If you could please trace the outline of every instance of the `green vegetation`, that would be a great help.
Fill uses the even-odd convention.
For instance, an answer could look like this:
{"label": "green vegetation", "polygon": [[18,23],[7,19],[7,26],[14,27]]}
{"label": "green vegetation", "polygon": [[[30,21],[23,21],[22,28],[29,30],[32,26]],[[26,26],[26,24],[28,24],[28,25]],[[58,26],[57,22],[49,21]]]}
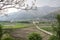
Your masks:
{"label": "green vegetation", "polygon": [[13,40],[13,38],[9,36],[10,35],[6,33],[8,32],[2,29],[3,26],[0,24],[0,40]]}
{"label": "green vegetation", "polygon": [[0,22],[0,24],[4,25],[3,26],[3,29],[8,28],[23,28],[28,27],[32,25],[32,23],[23,21],[24,22],[11,22],[13,23],[9,22]]}
{"label": "green vegetation", "polygon": [[14,38],[10,36],[11,35],[7,33],[3,35],[2,40],[14,40]]}
{"label": "green vegetation", "polygon": [[0,23],[0,40],[1,40],[1,39],[3,35],[2,25]]}
{"label": "green vegetation", "polygon": [[52,29],[53,31],[52,27],[48,27],[50,26],[46,27],[40,27],[43,29],[49,32],[53,33]]}
{"label": "green vegetation", "polygon": [[27,24],[31,22],[27,21],[17,21],[17,23],[27,23]]}
{"label": "green vegetation", "polygon": [[40,34],[36,33],[31,33],[30,35],[29,33],[28,39],[31,40],[42,40],[42,36],[41,38]]}
{"label": "green vegetation", "polygon": [[[56,35],[51,36],[50,39],[52,40],[60,40],[60,15],[57,15],[56,19],[57,19],[58,24],[56,28],[53,24],[53,29],[56,34]],[[53,39],[51,39],[51,38],[52,38]]]}
{"label": "green vegetation", "polygon": [[43,24],[39,24],[39,26],[40,28],[52,33],[53,33],[53,30],[52,25],[47,23],[48,24],[45,23]]}
{"label": "green vegetation", "polygon": [[59,39],[55,36],[53,35],[48,39],[51,40],[57,40]]}
{"label": "green vegetation", "polygon": [[4,25],[3,29],[4,28],[24,28],[29,26],[31,24],[24,24],[20,23],[18,24],[19,23],[16,24]]}
{"label": "green vegetation", "polygon": [[56,26],[54,27],[58,26],[56,24],[58,23],[54,22],[54,24],[51,22],[47,22],[43,24],[43,23],[38,24],[38,25],[40,28],[52,33],[54,33],[52,26]]}

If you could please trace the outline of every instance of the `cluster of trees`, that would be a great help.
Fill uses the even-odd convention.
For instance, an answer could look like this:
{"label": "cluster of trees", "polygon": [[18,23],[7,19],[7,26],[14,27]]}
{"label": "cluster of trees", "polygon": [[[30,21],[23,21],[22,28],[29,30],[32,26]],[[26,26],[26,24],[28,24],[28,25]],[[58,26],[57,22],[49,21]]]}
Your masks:
{"label": "cluster of trees", "polygon": [[30,23],[32,22],[26,21],[17,21],[17,23]]}

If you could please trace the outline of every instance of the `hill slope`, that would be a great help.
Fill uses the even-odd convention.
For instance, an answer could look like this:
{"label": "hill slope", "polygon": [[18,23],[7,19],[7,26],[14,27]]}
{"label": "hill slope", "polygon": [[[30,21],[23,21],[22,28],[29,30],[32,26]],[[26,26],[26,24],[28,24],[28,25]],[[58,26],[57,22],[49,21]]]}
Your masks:
{"label": "hill slope", "polygon": [[60,14],[60,10],[56,10],[58,11],[51,12],[51,13],[44,16],[41,18],[52,20],[57,19],[55,17],[58,15],[56,14]]}

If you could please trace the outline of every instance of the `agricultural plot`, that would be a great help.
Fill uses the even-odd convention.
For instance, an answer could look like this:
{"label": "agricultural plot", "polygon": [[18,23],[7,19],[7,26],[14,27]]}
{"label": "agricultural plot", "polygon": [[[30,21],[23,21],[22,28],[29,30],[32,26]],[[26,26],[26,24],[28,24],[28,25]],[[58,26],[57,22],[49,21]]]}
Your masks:
{"label": "agricultural plot", "polygon": [[[16,23],[18,22],[14,23],[8,23],[10,22],[6,23],[8,22],[2,22],[4,23],[0,23],[2,24],[4,29],[8,29],[8,31],[10,31],[10,35],[15,38],[17,39],[15,40],[20,40],[18,39],[24,40],[28,40],[27,37],[30,33],[35,32],[41,34],[41,35],[43,38],[43,40],[48,40],[50,36],[50,35],[47,34],[37,29],[36,26],[31,23]],[[50,24],[38,24],[38,25],[40,28],[50,32],[54,32],[52,30],[52,28]],[[14,29],[12,31],[10,30],[9,29]]]}
{"label": "agricultural plot", "polygon": [[43,23],[37,25],[40,27],[40,28],[52,33],[54,33],[52,26],[52,24],[46,23],[43,24]]}
{"label": "agricultural plot", "polygon": [[4,30],[6,28],[10,28],[8,29],[13,28],[13,29],[16,28],[24,28],[29,26],[33,24],[29,23],[11,23],[7,22],[4,22],[0,23],[1,25],[2,23]]}

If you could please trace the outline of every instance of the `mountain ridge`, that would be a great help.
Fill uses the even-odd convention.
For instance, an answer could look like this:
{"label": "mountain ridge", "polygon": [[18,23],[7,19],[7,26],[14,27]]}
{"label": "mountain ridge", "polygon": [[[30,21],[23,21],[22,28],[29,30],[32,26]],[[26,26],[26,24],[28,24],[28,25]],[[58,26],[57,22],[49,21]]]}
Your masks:
{"label": "mountain ridge", "polygon": [[44,16],[42,18],[50,20],[56,20],[56,17],[59,13],[60,15],[60,9],[58,10],[57,10],[53,12],[51,12],[51,13]]}
{"label": "mountain ridge", "polygon": [[13,21],[20,20],[25,20],[32,19],[36,19],[46,15],[54,11],[59,9],[60,7],[52,7],[46,6],[44,7],[38,7],[37,10],[29,10],[25,11],[27,10],[22,10],[18,12],[12,13],[9,15],[9,13],[7,17],[4,17],[6,16],[0,17],[0,21],[6,21],[15,20]]}

